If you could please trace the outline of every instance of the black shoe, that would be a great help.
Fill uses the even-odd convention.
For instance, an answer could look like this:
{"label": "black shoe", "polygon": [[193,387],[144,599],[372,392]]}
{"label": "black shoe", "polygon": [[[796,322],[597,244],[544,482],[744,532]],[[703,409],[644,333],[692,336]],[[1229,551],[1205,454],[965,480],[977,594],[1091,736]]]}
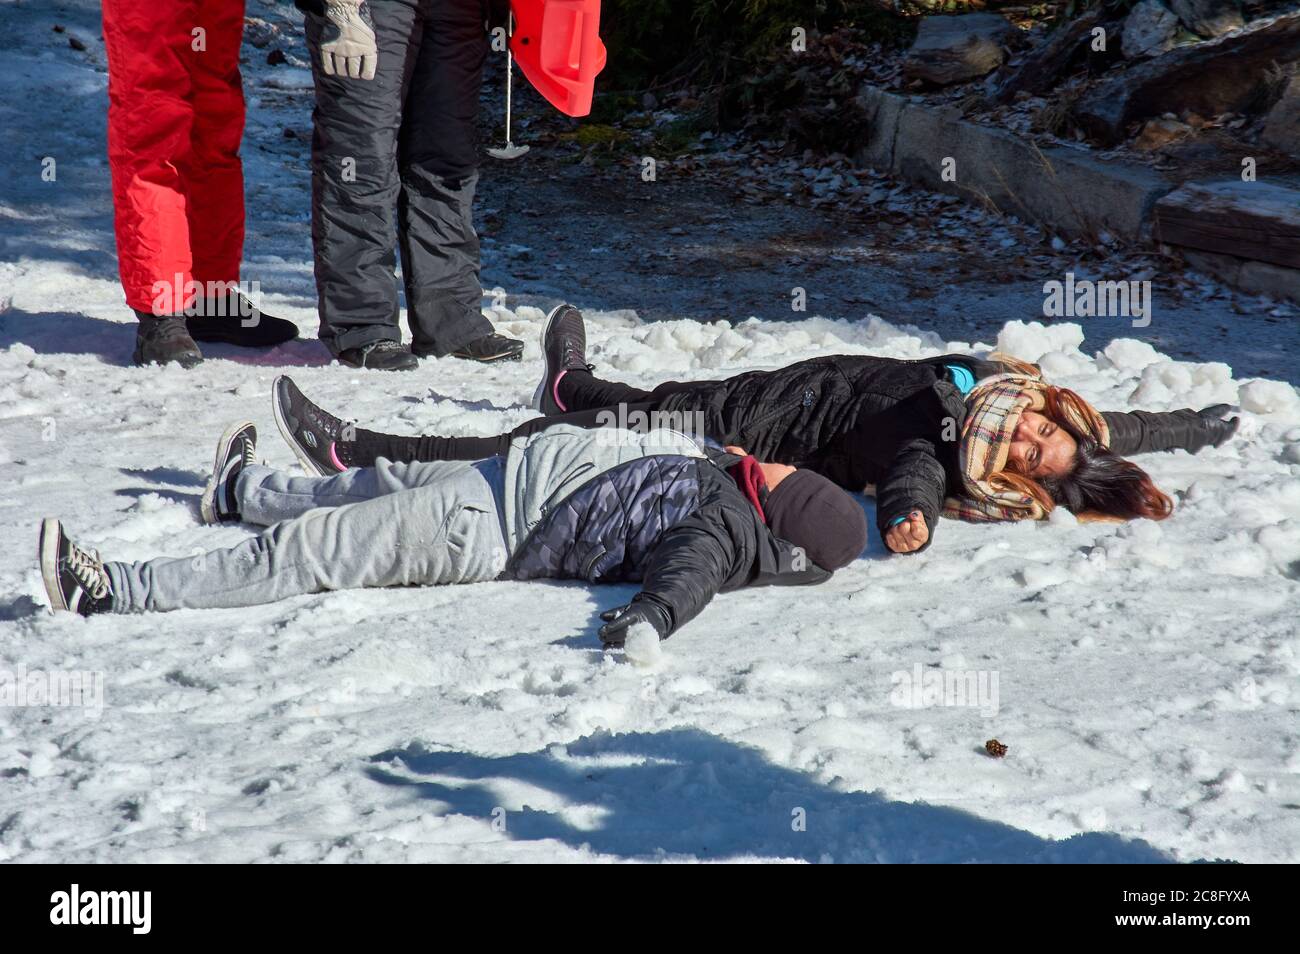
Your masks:
{"label": "black shoe", "polygon": [[73,612],[83,616],[89,616],[111,610],[112,600],[111,582],[98,554],[80,547],[67,539],[58,520],[45,518],[41,526],[39,548],[41,571],[52,611]]}
{"label": "black shoe", "polygon": [[524,343],[516,339],[509,338],[493,332],[475,339],[450,352],[448,356],[485,363],[521,360]]}
{"label": "black shoe", "polygon": [[550,313],[542,335],[542,348],[545,360],[544,374],[533,396],[533,407],[548,417],[566,412],[560,404],[556,390],[560,378],[565,372],[575,370],[590,370],[591,366],[587,364],[585,354],[586,343],[584,322],[581,313],[572,305],[560,304]]}
{"label": "black shoe", "polygon": [[413,370],[418,367],[418,359],[407,347],[398,342],[389,340],[382,340],[359,347],[341,351],[336,356],[340,363],[351,367],[393,371]]}
{"label": "black shoe", "polygon": [[349,425],[315,405],[307,399],[288,376],[279,376],[273,384],[273,406],[274,416],[280,433],[307,471],[320,477],[339,473],[346,469],[335,452],[335,442],[340,439]]}
{"label": "black shoe", "polygon": [[238,291],[232,291],[226,296],[196,303],[198,313],[187,317],[186,324],[191,337],[197,341],[226,343],[246,347],[267,348],[298,338],[298,327],[290,321],[270,315],[253,305],[249,299]]}
{"label": "black shoe", "polygon": [[139,322],[133,359],[135,366],[176,363],[187,369],[197,365],[203,361],[202,353],[188,332],[185,318],[180,316],[169,316],[157,317],[137,311]]}
{"label": "black shoe", "polygon": [[257,436],[255,426],[250,422],[242,422],[233,425],[224,432],[218,443],[212,475],[205,488],[201,501],[201,515],[204,523],[211,524],[239,522],[241,517],[235,492],[235,483],[242,469],[255,463],[255,453]]}

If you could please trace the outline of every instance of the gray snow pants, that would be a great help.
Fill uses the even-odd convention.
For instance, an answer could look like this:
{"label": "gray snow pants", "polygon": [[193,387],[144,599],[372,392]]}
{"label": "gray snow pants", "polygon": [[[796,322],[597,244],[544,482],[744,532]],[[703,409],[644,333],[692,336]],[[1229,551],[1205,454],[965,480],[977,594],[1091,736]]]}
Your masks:
{"label": "gray snow pants", "polygon": [[379,49],[374,80],[324,75],[318,50],[328,22],[320,14],[306,13],[305,31],[311,57],[316,98],[312,152],[312,236],[320,320],[319,337],[336,353],[382,340],[401,341],[393,234],[400,248],[412,346],[440,357],[493,330],[480,310],[479,243],[471,220],[478,164],[476,125],[481,77],[488,44],[483,0],[377,0],[368,4]]}
{"label": "gray snow pants", "polygon": [[140,563],[105,563],[112,584],[114,612],[122,613],[197,608],[222,608],[265,604],[300,594],[351,588],[462,583],[495,579],[505,567],[508,552],[501,518],[505,474],[500,457],[480,461],[395,463],[385,460],[329,477],[292,476],[261,466],[247,466],[235,483],[242,519],[270,528],[230,548],[178,558],[159,558]]}

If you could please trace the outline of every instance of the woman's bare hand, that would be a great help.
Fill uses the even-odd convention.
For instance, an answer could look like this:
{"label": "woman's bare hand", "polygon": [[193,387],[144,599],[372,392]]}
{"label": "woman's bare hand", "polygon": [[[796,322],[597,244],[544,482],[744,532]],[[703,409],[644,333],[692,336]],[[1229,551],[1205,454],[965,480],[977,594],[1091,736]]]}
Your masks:
{"label": "woman's bare hand", "polygon": [[924,517],[920,511],[912,511],[904,521],[890,528],[885,534],[885,543],[890,550],[897,553],[906,553],[915,551],[925,545],[929,537],[928,529]]}

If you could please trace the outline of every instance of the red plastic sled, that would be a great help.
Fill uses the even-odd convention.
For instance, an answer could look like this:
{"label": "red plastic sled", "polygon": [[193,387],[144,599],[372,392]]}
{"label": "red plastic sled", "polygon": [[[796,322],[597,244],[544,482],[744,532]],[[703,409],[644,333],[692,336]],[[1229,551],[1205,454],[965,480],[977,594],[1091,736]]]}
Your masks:
{"label": "red plastic sled", "polygon": [[600,0],[512,0],[515,24],[511,45],[513,55],[527,79],[553,105],[563,113],[575,117],[587,115],[591,109],[595,79],[606,64],[606,50],[599,36]]}

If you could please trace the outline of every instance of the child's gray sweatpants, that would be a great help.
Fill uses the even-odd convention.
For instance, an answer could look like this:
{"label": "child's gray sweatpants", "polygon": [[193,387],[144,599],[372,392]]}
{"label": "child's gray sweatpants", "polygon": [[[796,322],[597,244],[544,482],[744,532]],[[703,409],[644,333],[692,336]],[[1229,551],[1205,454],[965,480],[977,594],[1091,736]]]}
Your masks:
{"label": "child's gray sweatpants", "polygon": [[500,457],[479,461],[390,462],[381,458],[374,467],[352,469],[331,477],[292,476],[261,466],[247,466],[236,480],[235,490],[243,520],[269,529],[230,548],[188,557],[154,559],[141,563],[105,563],[112,585],[114,611],[122,613],[197,608],[218,608],[265,604],[299,594],[351,588],[461,583],[495,579],[506,566],[507,552],[502,519],[503,469]]}

